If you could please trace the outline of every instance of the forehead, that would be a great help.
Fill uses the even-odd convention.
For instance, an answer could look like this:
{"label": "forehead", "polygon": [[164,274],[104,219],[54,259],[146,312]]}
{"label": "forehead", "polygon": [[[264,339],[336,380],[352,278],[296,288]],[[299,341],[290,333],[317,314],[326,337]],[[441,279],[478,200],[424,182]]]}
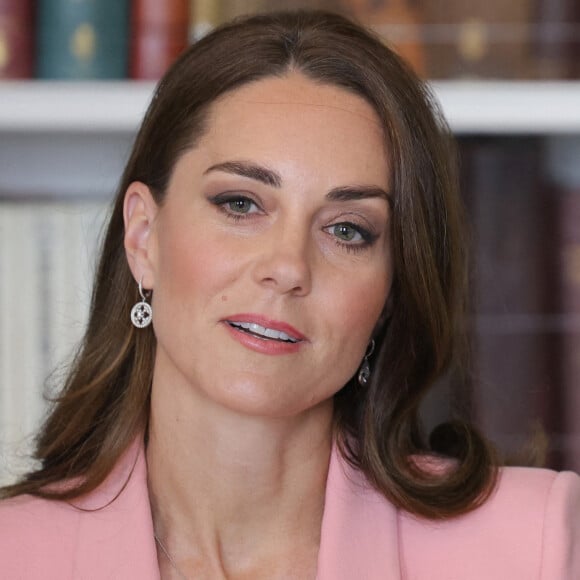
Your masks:
{"label": "forehead", "polygon": [[210,108],[206,133],[202,139],[209,153],[213,152],[225,155],[237,155],[242,149],[265,158],[288,154],[297,159],[333,162],[335,168],[356,169],[374,169],[375,179],[377,170],[386,171],[387,155],[382,124],[374,108],[363,98],[342,88],[313,81],[299,73],[292,72],[282,77],[270,77],[247,84],[222,96]]}
{"label": "forehead", "polygon": [[380,129],[380,122],[372,106],[362,97],[339,86],[314,80],[297,71],[293,71],[281,76],[267,77],[248,83],[221,96],[216,102],[218,106],[222,103],[243,102],[252,102],[272,105],[276,104],[281,105],[294,104],[298,106],[316,106],[337,107],[376,122]]}

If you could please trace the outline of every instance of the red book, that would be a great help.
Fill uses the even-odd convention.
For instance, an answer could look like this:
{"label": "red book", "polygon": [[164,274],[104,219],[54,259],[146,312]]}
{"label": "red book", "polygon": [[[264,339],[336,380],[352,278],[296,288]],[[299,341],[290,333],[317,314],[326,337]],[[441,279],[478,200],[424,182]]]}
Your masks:
{"label": "red book", "polygon": [[136,79],[159,79],[176,58],[188,46],[190,19],[190,0],[132,0],[130,54],[130,77]]}
{"label": "red book", "polygon": [[33,76],[34,33],[33,0],[0,0],[0,78],[27,78]]}

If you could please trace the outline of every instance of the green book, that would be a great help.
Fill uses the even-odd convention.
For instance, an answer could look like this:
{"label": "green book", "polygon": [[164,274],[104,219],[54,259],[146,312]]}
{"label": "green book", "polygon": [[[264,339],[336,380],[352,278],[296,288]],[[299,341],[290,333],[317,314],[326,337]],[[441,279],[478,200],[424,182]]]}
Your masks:
{"label": "green book", "polygon": [[37,9],[37,68],[36,77],[44,79],[105,79],[126,78],[127,74],[129,21],[129,0],[38,0]]}

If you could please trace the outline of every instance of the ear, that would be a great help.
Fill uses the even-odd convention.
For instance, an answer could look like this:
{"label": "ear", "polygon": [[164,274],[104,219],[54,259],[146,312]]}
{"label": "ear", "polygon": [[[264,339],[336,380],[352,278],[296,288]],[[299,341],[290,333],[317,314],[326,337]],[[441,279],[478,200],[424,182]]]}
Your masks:
{"label": "ear", "polygon": [[149,187],[141,182],[132,182],[125,193],[123,211],[125,229],[124,244],[129,266],[134,277],[138,283],[142,279],[143,289],[152,289],[155,284],[156,247],[155,220],[159,208],[152,195]]}

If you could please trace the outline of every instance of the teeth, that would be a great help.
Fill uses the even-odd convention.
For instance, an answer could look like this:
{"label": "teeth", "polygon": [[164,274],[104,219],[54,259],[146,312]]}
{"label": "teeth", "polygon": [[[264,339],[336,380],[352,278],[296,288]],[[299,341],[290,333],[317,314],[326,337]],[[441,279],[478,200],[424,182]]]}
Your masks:
{"label": "teeth", "polygon": [[266,338],[290,342],[299,342],[283,332],[261,326],[256,323],[239,322],[229,321],[229,324],[235,327],[241,328],[252,333]]}

